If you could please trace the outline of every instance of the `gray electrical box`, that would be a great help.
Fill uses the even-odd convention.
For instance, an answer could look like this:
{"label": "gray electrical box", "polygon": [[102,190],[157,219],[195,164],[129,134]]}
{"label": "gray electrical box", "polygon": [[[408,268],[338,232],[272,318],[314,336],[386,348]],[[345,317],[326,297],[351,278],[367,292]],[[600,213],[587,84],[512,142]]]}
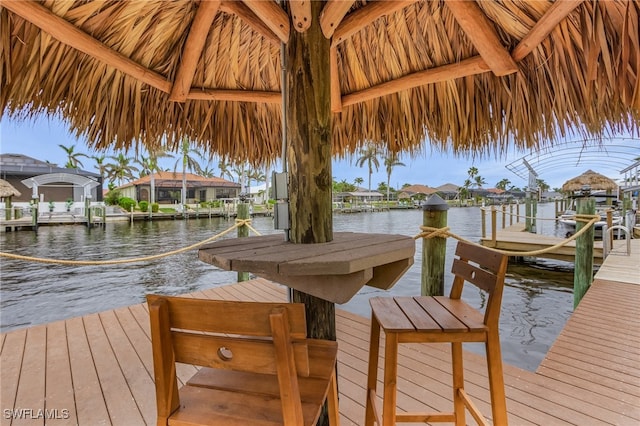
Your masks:
{"label": "gray electrical box", "polygon": [[284,172],[273,172],[272,178],[273,190],[273,198],[277,200],[288,200],[288,174]]}
{"label": "gray electrical box", "polygon": [[286,230],[290,229],[289,218],[288,203],[284,202],[277,202],[274,207],[274,229],[281,230]]}

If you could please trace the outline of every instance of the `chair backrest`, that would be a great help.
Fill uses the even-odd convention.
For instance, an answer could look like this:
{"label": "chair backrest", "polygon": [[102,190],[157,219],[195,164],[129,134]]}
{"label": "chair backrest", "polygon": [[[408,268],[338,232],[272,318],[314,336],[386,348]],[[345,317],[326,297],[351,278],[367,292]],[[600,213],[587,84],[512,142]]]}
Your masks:
{"label": "chair backrest", "polygon": [[149,308],[159,418],[166,418],[179,407],[178,387],[175,366],[176,362],[208,367],[277,375],[281,391],[294,396],[286,402],[283,398],[283,405],[291,403],[291,407],[282,407],[301,412],[297,376],[309,376],[309,360],[306,339],[306,326],[304,304],[285,303],[238,302],[148,295],[147,300]]}
{"label": "chair backrest", "polygon": [[452,299],[461,299],[464,282],[469,282],[489,294],[484,315],[484,324],[497,327],[499,319],[504,283],[508,261],[508,256],[494,250],[476,245],[463,242],[458,242],[452,268],[454,279],[450,294]]}

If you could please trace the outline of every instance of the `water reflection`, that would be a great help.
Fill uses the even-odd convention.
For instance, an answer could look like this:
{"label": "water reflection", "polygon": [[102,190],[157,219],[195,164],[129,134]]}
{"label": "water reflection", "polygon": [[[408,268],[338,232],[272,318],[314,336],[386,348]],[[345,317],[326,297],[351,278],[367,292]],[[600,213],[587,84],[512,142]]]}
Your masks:
{"label": "water reflection", "polygon": [[[195,250],[161,259],[144,263],[98,266],[71,266],[21,262],[2,259],[1,282],[0,328],[2,332],[18,328],[86,314],[142,302],[146,293],[181,294],[230,283],[236,281],[236,273],[219,270],[198,260]],[[66,259],[102,260],[141,257],[178,249],[210,237],[232,225],[234,221],[218,218],[194,220],[136,222],[132,227],[128,222],[109,223],[105,229],[88,230],[81,226],[41,227],[37,235],[29,231],[0,234],[1,250],[30,256]],[[563,326],[572,309],[572,264],[540,260],[526,263],[510,263],[504,295],[501,330],[505,362],[534,370]],[[388,233],[416,235],[422,222],[422,212],[418,210],[375,213],[335,215],[333,228],[337,231]],[[420,293],[421,244],[417,243],[415,264],[389,292],[366,287],[342,308],[364,316],[370,316],[368,300],[371,296],[415,295]],[[475,242],[481,237],[480,214],[477,208],[451,208],[448,213],[451,231]],[[263,234],[274,233],[271,218],[255,218],[252,225]],[[473,305],[480,306],[485,302],[477,289],[467,289],[463,296]],[[456,242],[450,238],[447,243],[448,253],[453,253]],[[542,207],[539,212],[551,218],[553,211],[552,205],[547,215]],[[447,260],[446,271],[451,268],[451,255]],[[450,275],[445,281],[450,284]]]}

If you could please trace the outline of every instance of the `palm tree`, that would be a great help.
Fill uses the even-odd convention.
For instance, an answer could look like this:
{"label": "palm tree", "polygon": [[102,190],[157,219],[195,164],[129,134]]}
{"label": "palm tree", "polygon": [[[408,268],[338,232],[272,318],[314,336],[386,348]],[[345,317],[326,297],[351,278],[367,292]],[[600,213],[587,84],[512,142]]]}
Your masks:
{"label": "palm tree", "polygon": [[253,180],[258,184],[261,182],[266,180],[266,175],[259,168],[257,169],[250,169],[248,173],[247,172],[247,176],[249,187],[249,192],[250,194],[251,181]]}
{"label": "palm tree", "polygon": [[210,178],[215,177],[215,169],[209,164],[208,163],[206,167],[200,170],[200,175],[204,177]]}
{"label": "palm tree", "polygon": [[474,184],[477,188],[481,188],[487,183],[485,179],[483,177],[479,176],[475,176],[474,180]]}
{"label": "palm tree", "polygon": [[511,182],[509,179],[505,178],[503,178],[495,185],[497,189],[503,190],[506,191],[508,186],[512,183]]}
{"label": "palm tree", "polygon": [[201,159],[203,158],[202,154],[198,151],[192,148],[191,148],[189,140],[185,137],[182,142],[180,150],[180,155],[175,164],[174,169],[174,177],[179,163],[182,163],[182,184],[181,201],[183,208],[185,208],[187,195],[186,174],[187,169],[196,173],[200,173],[201,167],[195,158],[190,155],[195,154]]}
{"label": "palm tree", "polygon": [[96,156],[98,155],[89,157],[94,160],[96,163],[95,167],[99,172],[99,174],[101,178],[101,182],[104,183],[105,179],[105,176],[107,172],[107,166],[105,163],[105,161],[107,157],[103,154],[102,154],[98,156]]}
{"label": "palm tree", "polygon": [[173,158],[173,155],[167,152],[164,146],[162,146],[155,148],[147,148],[149,157],[141,156],[141,160],[139,162],[143,168],[140,173],[140,177],[148,175],[150,176],[150,197],[149,201],[151,205],[155,203],[155,173],[158,172],[163,171],[158,162],[158,158]]}
{"label": "palm tree", "polygon": [[373,165],[377,171],[380,165],[378,157],[378,150],[376,146],[370,143],[364,148],[360,150],[361,157],[355,162],[358,167],[363,167],[366,163],[368,166],[369,177],[368,182],[368,191],[371,192],[371,178],[373,171]]}
{"label": "palm tree", "polygon": [[74,152],[75,145],[65,146],[59,143],[59,147],[65,151],[67,155],[67,163],[65,164],[65,168],[70,168],[77,169],[79,166],[84,167],[82,163],[78,158],[81,157],[89,158],[89,156],[83,153]]}
{"label": "palm tree", "polygon": [[122,152],[115,156],[108,157],[116,161],[105,165],[107,173],[107,178],[110,180],[118,179],[118,186],[122,186],[124,179],[134,179],[134,172],[139,172],[138,168],[131,164],[134,160],[134,158],[125,156]]}
{"label": "palm tree", "polygon": [[390,180],[393,168],[397,166],[405,166],[405,164],[399,161],[398,154],[396,153],[389,152],[384,159],[384,163],[386,168],[387,178],[386,190],[387,194],[387,202],[389,201],[390,195]]}
{"label": "palm tree", "polygon": [[220,169],[220,177],[223,178],[228,177],[230,180],[235,182],[234,176],[230,168],[231,168],[231,164],[228,162],[224,160],[220,160],[218,164],[218,168]]}
{"label": "palm tree", "polygon": [[361,177],[358,177],[354,179],[354,184],[357,186],[361,186],[364,181],[365,180]]}

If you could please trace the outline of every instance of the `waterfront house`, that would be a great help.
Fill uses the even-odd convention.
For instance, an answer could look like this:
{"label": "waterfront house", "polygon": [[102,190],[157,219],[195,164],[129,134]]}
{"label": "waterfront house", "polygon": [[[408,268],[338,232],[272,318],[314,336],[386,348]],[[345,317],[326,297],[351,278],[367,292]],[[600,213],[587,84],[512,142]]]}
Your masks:
{"label": "waterfront house", "polygon": [[0,154],[0,176],[21,193],[13,198],[12,202],[29,202],[34,196],[34,187],[40,202],[65,202],[70,199],[76,201],[84,201],[84,197],[90,194],[92,201],[103,201],[102,180],[101,175],[76,168],[65,168],[24,155],[7,153],[9,154]]}
{"label": "waterfront house", "polygon": [[[211,201],[219,199],[237,198],[241,188],[240,184],[217,177],[210,178],[186,173],[187,203],[194,203],[204,201]],[[155,195],[154,200],[160,204],[173,204],[180,203],[181,195],[183,174],[163,171],[153,174],[154,180]],[[131,198],[140,201],[149,201],[152,188],[151,174],[127,183],[117,188],[122,196]]]}

